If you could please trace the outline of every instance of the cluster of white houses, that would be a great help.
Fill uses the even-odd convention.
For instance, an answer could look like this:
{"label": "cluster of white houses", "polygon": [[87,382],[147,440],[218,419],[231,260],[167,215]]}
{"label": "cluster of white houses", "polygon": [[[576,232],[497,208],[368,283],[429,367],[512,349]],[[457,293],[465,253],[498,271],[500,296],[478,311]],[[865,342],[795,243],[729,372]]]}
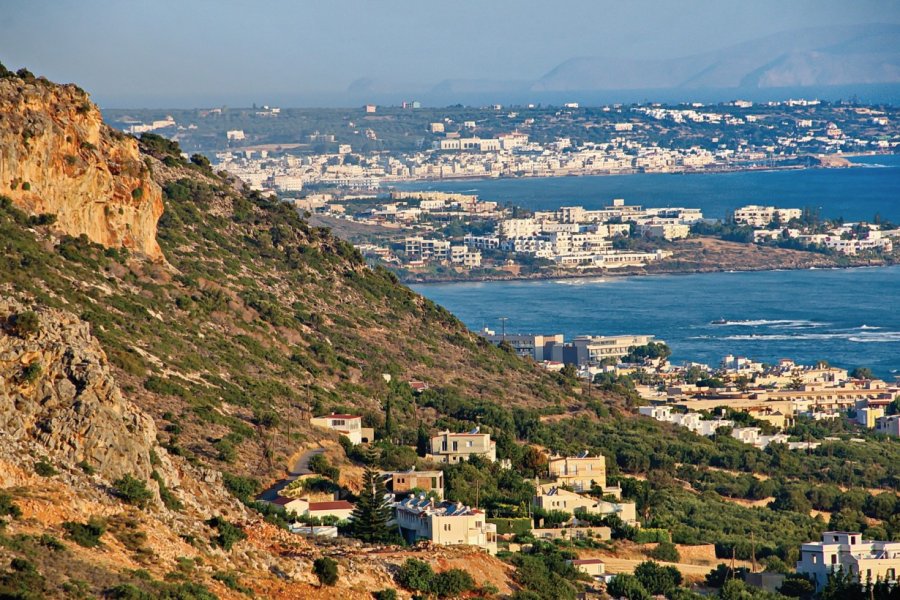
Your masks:
{"label": "cluster of white houses", "polygon": [[753,228],[753,241],[759,243],[773,240],[794,239],[807,245],[821,246],[845,255],[853,255],[869,251],[889,253],[893,250],[893,238],[900,237],[900,229],[885,230],[877,224],[859,223],[845,223],[826,232],[809,232],[795,222],[802,218],[802,210],[795,208],[777,208],[773,206],[748,205],[736,210],[733,216],[735,223]]}
{"label": "cluster of white houses", "polygon": [[[435,544],[477,546],[492,554],[497,552],[497,527],[490,522],[482,509],[444,500],[444,473],[440,470],[412,470],[383,473],[390,496],[386,498],[394,509],[396,526],[407,541],[428,540]],[[537,537],[551,539],[567,535],[587,535],[609,540],[609,527],[584,527],[578,520],[579,515],[617,516],[625,523],[637,525],[635,503],[599,499],[593,496],[621,498],[621,488],[607,485],[605,457],[585,454],[577,456],[549,456],[548,461],[549,479],[537,485],[532,504],[535,509],[566,512],[572,516],[567,528],[537,528],[532,531]],[[351,503],[334,497],[314,498],[299,487],[289,486],[269,501],[302,521],[291,526],[298,533],[332,537],[337,535],[337,527],[327,524],[350,520],[354,507]],[[456,464],[476,456],[493,462],[497,460],[496,442],[476,429],[467,433],[439,432],[430,438],[430,452],[425,458],[435,463]],[[311,419],[313,425],[351,436],[353,444],[366,442],[361,415],[333,414]]]}
{"label": "cluster of white houses", "polygon": [[887,414],[888,409],[900,396],[900,384],[874,379],[852,379],[847,370],[825,364],[799,365],[786,358],[771,366],[740,357],[726,356],[719,369],[709,373],[724,381],[725,387],[710,388],[684,382],[685,369],[659,365],[656,373],[669,383],[663,391],[640,385],[637,390],[653,404],[639,408],[640,414],[687,428],[700,435],[711,436],[723,427],[729,428],[732,437],[762,449],[773,443],[785,444],[789,449],[807,449],[817,447],[821,442],[791,441],[785,433],[764,434],[760,427],[734,427],[734,421],[710,416],[722,409],[744,412],[778,430],[791,426],[798,415],[818,420],[850,418],[860,425],[879,433],[900,437],[900,415]]}
{"label": "cluster of white houses", "polygon": [[[433,544],[477,546],[492,555],[498,551],[497,525],[489,522],[484,510],[444,499],[444,473],[440,470],[411,470],[384,473],[391,494],[386,499],[393,505],[396,528],[409,543],[427,539]],[[605,457],[583,454],[576,456],[550,456],[547,463],[549,479],[538,483],[532,505],[536,509],[571,514],[571,520],[563,527],[532,528],[531,533],[538,539],[589,537],[609,540],[609,527],[584,526],[585,515],[614,516],[631,525],[638,525],[635,503],[621,502],[621,488],[607,485]],[[840,569],[862,582],[879,581],[896,582],[900,561],[900,542],[865,541],[860,533],[831,531],[823,534],[822,542],[803,543],[796,571],[810,576],[821,591],[832,573]],[[333,522],[351,520],[353,508],[352,503],[334,498],[319,500],[278,496],[272,502],[310,524],[296,523],[290,529],[296,533],[337,537],[337,527],[319,524],[311,518]],[[440,432],[431,438],[429,460],[452,465],[477,456],[496,461],[496,443],[477,429],[467,433]],[[703,420],[698,413],[675,414],[668,405],[640,408],[642,414],[681,425],[707,436],[720,427],[732,425],[731,421],[720,419]],[[314,425],[352,436],[356,443],[366,442],[361,416],[333,414],[313,419]],[[606,579],[604,562],[598,559],[577,559],[569,562],[573,567],[596,579]],[[768,443],[785,441],[771,438]]]}
{"label": "cluster of white houses", "polygon": [[671,406],[643,406],[639,408],[639,413],[662,422],[671,423],[688,429],[696,434],[709,437],[715,435],[721,427],[729,429],[732,437],[744,443],[752,445],[760,449],[764,449],[770,444],[775,443],[786,444],[788,448],[793,450],[806,449],[812,449],[821,445],[816,442],[790,442],[790,436],[782,433],[776,433],[769,435],[763,435],[761,427],[734,427],[734,420],[713,417],[709,418],[700,413],[692,412],[674,412]]}
{"label": "cluster of white houses", "polygon": [[481,249],[498,249],[510,253],[551,260],[561,266],[581,268],[614,268],[643,265],[669,256],[665,251],[641,252],[613,250],[613,239],[635,233],[642,236],[670,240],[687,237],[692,224],[702,220],[700,209],[680,208],[648,208],[626,205],[622,199],[615,199],[612,205],[599,210],[589,210],[579,206],[565,206],[553,211],[539,211],[527,218],[509,218],[498,221],[492,235],[468,235],[463,239],[467,245]]}

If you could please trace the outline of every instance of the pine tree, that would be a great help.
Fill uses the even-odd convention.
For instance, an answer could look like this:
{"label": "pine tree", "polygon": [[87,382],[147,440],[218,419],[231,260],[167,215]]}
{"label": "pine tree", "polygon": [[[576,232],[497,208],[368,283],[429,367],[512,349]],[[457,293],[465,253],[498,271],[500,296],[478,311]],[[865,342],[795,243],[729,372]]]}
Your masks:
{"label": "pine tree", "polygon": [[385,541],[391,536],[387,524],[390,518],[391,508],[385,500],[386,488],[383,481],[375,467],[378,455],[377,450],[371,445],[366,451],[366,466],[363,477],[363,486],[352,514],[352,529],[354,537],[367,542],[378,542]]}
{"label": "pine tree", "polygon": [[394,425],[392,411],[392,400],[389,396],[385,402],[385,417],[384,428],[385,436],[390,442],[394,431]]}
{"label": "pine tree", "polygon": [[426,456],[427,454],[431,452],[430,437],[429,432],[422,423],[419,423],[417,431],[417,454],[422,457]]}

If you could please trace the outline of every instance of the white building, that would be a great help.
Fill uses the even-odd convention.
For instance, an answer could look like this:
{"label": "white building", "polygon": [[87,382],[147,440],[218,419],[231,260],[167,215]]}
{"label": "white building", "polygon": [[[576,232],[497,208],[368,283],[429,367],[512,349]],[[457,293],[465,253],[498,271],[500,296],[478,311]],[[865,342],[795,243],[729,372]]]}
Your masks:
{"label": "white building", "polygon": [[486,516],[482,511],[465,506],[460,503],[444,502],[437,503],[424,495],[412,496],[396,504],[396,517],[401,533],[408,542],[413,543],[420,539],[426,539],[436,544],[445,545],[465,545],[478,546],[493,555],[497,553],[496,525],[487,522]]}
{"label": "white building", "polygon": [[425,457],[444,463],[453,464],[467,460],[472,456],[480,456],[491,461],[496,461],[496,442],[490,439],[489,434],[481,434],[477,428],[467,433],[453,433],[445,431],[431,437],[431,456]]}
{"label": "white building", "polygon": [[354,445],[362,443],[368,443],[374,441],[374,430],[371,428],[366,428],[362,427],[361,416],[357,415],[331,413],[330,415],[310,418],[310,422],[312,426],[333,430],[347,437]]}
{"label": "white building", "polygon": [[734,211],[734,221],[739,224],[748,225],[754,227],[765,227],[777,219],[784,224],[788,223],[791,219],[800,219],[803,212],[799,209],[783,209],[772,206],[747,205]]}
{"label": "white building", "polygon": [[885,416],[881,417],[876,420],[875,429],[876,433],[879,433],[896,437],[900,437],[900,415],[894,415],[890,416]]}
{"label": "white building", "polygon": [[894,542],[863,540],[861,532],[824,532],[822,541],[802,544],[800,558],[796,566],[797,572],[814,577],[818,591],[827,584],[829,574],[840,569],[861,583],[883,581],[897,583],[897,573],[900,569],[900,542]]}

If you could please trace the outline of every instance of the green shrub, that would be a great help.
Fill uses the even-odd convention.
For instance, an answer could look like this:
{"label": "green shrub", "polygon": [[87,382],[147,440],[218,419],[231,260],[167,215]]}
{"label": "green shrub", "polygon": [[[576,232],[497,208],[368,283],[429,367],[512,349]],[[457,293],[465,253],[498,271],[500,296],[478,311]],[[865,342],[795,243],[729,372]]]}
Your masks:
{"label": "green shrub", "polygon": [[441,598],[453,597],[458,596],[473,589],[475,585],[474,581],[470,574],[462,569],[454,568],[437,574],[432,582],[431,591]]}
{"label": "green shrub", "polygon": [[177,511],[182,509],[183,505],[166,485],[161,475],[157,471],[153,471],[151,476],[158,485],[160,497],[165,507],[170,510]]}
{"label": "green shrub", "polygon": [[228,588],[252,597],[253,593],[252,589],[241,585],[236,573],[232,572],[215,572],[212,577],[216,580],[221,582]]}
{"label": "green shrub", "polygon": [[410,558],[405,561],[396,574],[395,579],[399,585],[409,590],[426,593],[430,592],[435,575],[433,570],[429,564],[419,560]]}
{"label": "green shrub", "polygon": [[667,542],[660,542],[657,547],[647,553],[652,558],[662,561],[669,562],[678,562],[680,558],[678,551],[674,544]]}
{"label": "green shrub", "polygon": [[9,516],[13,518],[17,518],[22,515],[20,508],[14,503],[11,495],[4,492],[0,492],[0,516]]}
{"label": "green shrub", "polygon": [[396,590],[389,588],[380,590],[373,593],[374,600],[398,600],[398,595]]}
{"label": "green shrub", "polygon": [[106,525],[100,519],[90,519],[88,523],[66,522],[62,524],[69,538],[79,545],[88,548],[93,548],[100,545],[100,539],[106,530]]}
{"label": "green shrub", "polygon": [[243,502],[246,503],[261,490],[260,484],[257,480],[250,477],[243,477],[224,472],[223,475],[223,484],[233,495]]}
{"label": "green shrub", "polygon": [[682,576],[680,572],[677,568],[670,566],[663,566],[650,560],[639,564],[634,571],[635,576],[647,592],[653,595],[667,595],[682,582]]}
{"label": "green shrub", "polygon": [[612,578],[607,585],[607,593],[614,598],[626,598],[629,600],[651,600],[652,597],[634,575],[622,573]]}
{"label": "green shrub", "polygon": [[34,361],[24,367],[21,373],[21,381],[27,383],[32,383],[37,380],[42,372],[42,367],[39,361]]}
{"label": "green shrub", "polygon": [[218,535],[211,538],[212,542],[227,551],[229,551],[235,543],[246,538],[246,534],[238,527],[230,523],[218,515],[206,521],[206,524],[218,530]]}
{"label": "green shrub", "polygon": [[40,324],[38,316],[34,311],[25,311],[14,315],[8,320],[13,334],[21,338],[26,338],[40,331]]}
{"label": "green shrub", "polygon": [[313,572],[319,580],[320,585],[334,586],[338,580],[338,565],[335,560],[326,556],[315,559],[313,566]]}
{"label": "green shrub", "polygon": [[35,463],[34,469],[36,474],[43,477],[48,477],[53,476],[57,474],[57,470],[50,463],[43,459]]}
{"label": "green shrub", "polygon": [[83,460],[75,465],[80,468],[85,474],[89,475],[93,475],[95,472],[95,470],[88,462]]}
{"label": "green shrub", "polygon": [[125,475],[113,483],[115,494],[125,502],[142,508],[146,507],[153,497],[152,493],[147,487],[144,481],[134,477],[129,474]]}

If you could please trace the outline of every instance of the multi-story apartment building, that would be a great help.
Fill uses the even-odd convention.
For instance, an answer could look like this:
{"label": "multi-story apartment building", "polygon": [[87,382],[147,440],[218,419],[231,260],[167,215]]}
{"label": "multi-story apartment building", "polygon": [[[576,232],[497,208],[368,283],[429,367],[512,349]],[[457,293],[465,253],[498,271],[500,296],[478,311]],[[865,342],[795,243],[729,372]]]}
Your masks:
{"label": "multi-story apartment building", "polygon": [[538,362],[551,360],[551,349],[554,344],[564,344],[564,334],[541,335],[527,334],[497,334],[493,331],[485,330],[479,334],[490,342],[496,345],[505,342],[514,348],[518,355],[531,358]]}
{"label": "multi-story apartment building", "polygon": [[637,230],[640,235],[648,237],[661,238],[668,240],[680,239],[688,237],[690,230],[690,226],[668,219],[658,219],[655,218],[642,222],[637,225]]}
{"label": "multi-story apartment building", "polygon": [[408,542],[413,543],[418,540],[425,539],[439,545],[466,545],[477,546],[494,555],[497,551],[496,525],[487,522],[484,512],[458,503],[446,502],[437,503],[424,495],[408,497],[396,505],[396,517],[401,533]]}
{"label": "multi-story apartment building", "polygon": [[736,223],[747,225],[754,227],[765,227],[777,219],[784,224],[788,223],[791,219],[799,219],[802,215],[801,209],[782,209],[771,206],[748,205],[735,210],[733,217]]}
{"label": "multi-story apartment building", "polygon": [[404,240],[404,249],[408,257],[412,260],[449,260],[451,244],[449,240],[442,240],[430,239],[419,237],[409,237]]}
{"label": "multi-story apartment building", "polygon": [[796,566],[796,572],[810,575],[816,582],[817,590],[821,590],[827,583],[828,577],[831,573],[840,569],[862,583],[882,581],[897,583],[897,574],[900,570],[900,542],[876,541],[864,540],[860,532],[848,532],[830,531],[823,533],[821,542],[806,543],[801,546],[800,558]]}
{"label": "multi-story apartment building", "polygon": [[431,437],[431,455],[427,457],[442,463],[455,464],[459,462],[468,460],[471,456],[480,456],[492,461],[496,461],[496,442],[490,439],[489,434],[480,433],[477,427],[473,431],[466,433],[453,433],[445,431]]}
{"label": "multi-story apartment building", "polygon": [[604,493],[620,497],[621,489],[617,487],[608,487],[606,480],[606,463],[604,455],[590,456],[586,452],[576,457],[553,456],[549,458],[548,465],[549,475],[560,485],[570,487],[577,492],[590,491],[594,485],[601,489]]}
{"label": "multi-story apartment building", "polygon": [[534,218],[521,218],[519,219],[505,219],[499,222],[497,226],[497,233],[500,238],[514,238],[536,236],[540,231],[540,225]]}
{"label": "multi-story apartment building", "polygon": [[651,335],[624,335],[620,336],[577,336],[572,343],[576,351],[577,363],[598,363],[607,358],[619,358],[628,354],[631,348],[646,345],[657,340]]}

